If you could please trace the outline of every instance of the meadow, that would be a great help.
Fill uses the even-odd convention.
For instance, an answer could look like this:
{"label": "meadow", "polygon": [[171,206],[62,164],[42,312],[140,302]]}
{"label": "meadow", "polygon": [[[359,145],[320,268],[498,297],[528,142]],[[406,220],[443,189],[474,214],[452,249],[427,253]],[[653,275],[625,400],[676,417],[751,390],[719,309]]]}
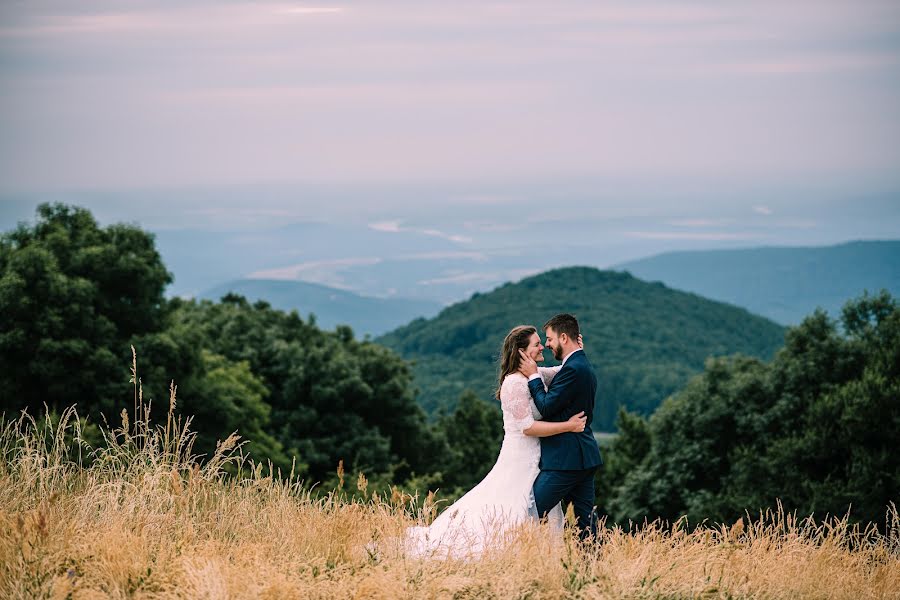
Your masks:
{"label": "meadow", "polygon": [[152,426],[147,406],[130,416],[123,409],[121,425],[100,427],[104,442],[92,447],[84,440],[83,423],[71,408],[58,418],[7,417],[0,433],[0,598],[760,598],[900,598],[900,518],[892,505],[883,528],[851,526],[845,517],[814,521],[777,509],[724,526],[653,522],[605,529],[590,544],[580,544],[568,529],[562,539],[552,537],[546,524],[525,525],[508,547],[474,559],[412,559],[396,543],[407,526],[430,523],[442,506],[439,495],[422,496],[393,487],[374,491],[362,473],[353,477],[340,473],[335,489],[325,490],[246,459],[236,435],[221,442],[215,455],[201,462],[192,453],[193,432],[169,410],[165,425]]}

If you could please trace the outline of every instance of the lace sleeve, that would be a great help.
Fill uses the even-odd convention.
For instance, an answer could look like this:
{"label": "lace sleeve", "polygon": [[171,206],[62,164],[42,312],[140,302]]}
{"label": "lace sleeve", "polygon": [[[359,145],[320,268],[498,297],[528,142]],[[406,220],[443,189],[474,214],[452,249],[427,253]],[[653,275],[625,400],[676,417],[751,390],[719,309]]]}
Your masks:
{"label": "lace sleeve", "polygon": [[559,371],[562,367],[562,365],[552,367],[538,367],[539,373],[542,377],[545,389],[549,388],[550,384],[555,376]]}
{"label": "lace sleeve", "polygon": [[523,379],[511,382],[509,386],[509,393],[505,399],[503,407],[509,414],[512,418],[511,423],[516,430],[524,430],[530,428],[533,424],[535,420],[532,413],[532,404],[531,395],[527,384],[527,380]]}

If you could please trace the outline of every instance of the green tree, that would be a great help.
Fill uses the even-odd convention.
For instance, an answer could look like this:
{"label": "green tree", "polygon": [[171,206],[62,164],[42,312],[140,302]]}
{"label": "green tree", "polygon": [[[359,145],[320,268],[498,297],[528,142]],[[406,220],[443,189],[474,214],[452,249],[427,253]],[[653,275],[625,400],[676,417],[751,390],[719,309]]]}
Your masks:
{"label": "green tree", "polygon": [[[900,305],[884,292],[849,302],[843,312],[841,326],[819,310],[787,333],[785,346],[769,364],[743,357],[710,360],[704,373],[691,381],[683,391],[666,400],[649,421],[650,447],[642,462],[630,471],[608,501],[609,513],[619,522],[660,516],[672,520],[686,514],[694,523],[707,518],[717,521],[731,521],[747,510],[753,512],[774,506],[779,499],[787,509],[820,516],[850,513],[852,521],[881,522],[888,503],[900,499],[900,468],[893,455],[900,444]],[[644,433],[620,435],[622,444],[642,441]]]}
{"label": "green tree", "polygon": [[290,459],[283,453],[281,444],[269,432],[271,407],[264,401],[269,391],[251,371],[247,361],[233,362],[208,350],[201,350],[202,365],[201,376],[190,379],[190,386],[181,393],[183,402],[182,412],[194,416],[197,423],[202,424],[195,447],[209,454],[215,450],[216,442],[236,430],[246,442],[245,448],[254,458],[271,460],[275,465],[285,468],[290,464]]}
{"label": "green tree", "polygon": [[618,434],[607,447],[600,447],[604,463],[595,476],[595,484],[596,502],[599,514],[604,515],[610,513],[609,500],[618,494],[628,475],[640,466],[651,448],[651,435],[647,419],[635,413],[627,411],[624,407],[620,407],[616,422]]}
{"label": "green tree", "polygon": [[[777,443],[773,444],[767,455],[770,486],[756,489],[758,503],[782,489],[793,491],[792,503],[806,512],[841,514],[849,509],[854,520],[877,522],[883,520],[886,503],[900,499],[900,469],[895,450],[900,446],[900,305],[886,292],[847,303],[843,311],[840,328],[820,313],[811,318],[789,340],[784,357],[774,365],[776,385],[785,387],[779,395],[783,403],[778,409],[802,408],[799,418],[783,420],[788,424],[778,431]],[[819,393],[810,398],[800,393],[795,378]],[[799,474],[802,484],[800,490],[789,475],[792,471]],[[810,370],[819,381],[811,382]],[[746,495],[751,496],[752,488],[746,487]]]}
{"label": "green tree", "polygon": [[41,204],[38,209],[35,225],[22,224],[0,237],[0,379],[0,409],[8,411],[27,409],[34,415],[43,412],[44,402],[55,412],[76,403],[96,414],[101,411],[114,414],[127,396],[131,337],[162,329],[166,307],[163,292],[171,278],[155,248],[152,235],[126,224],[100,228],[87,210],[58,204]]}
{"label": "green tree", "polygon": [[435,425],[439,438],[445,445],[443,454],[434,456],[433,468],[441,473],[446,496],[455,497],[467,491],[483,479],[495,463],[500,450],[503,434],[503,426],[502,415],[496,402],[492,405],[480,399],[473,392],[465,392],[461,396],[453,413],[441,416]]}
{"label": "green tree", "polygon": [[196,344],[235,363],[244,361],[267,389],[271,415],[267,430],[281,445],[286,455],[297,454],[307,466],[310,481],[322,481],[329,477],[341,459],[347,472],[362,470],[373,476],[391,471],[400,482],[414,473],[427,473],[434,442],[423,411],[417,404],[407,364],[390,350],[368,341],[356,341],[350,328],[342,327],[332,333],[320,330],[311,322],[304,322],[296,312],[287,313],[273,309],[267,302],[250,303],[242,296],[228,295],[220,303],[178,301],[173,316],[172,337],[193,337]]}

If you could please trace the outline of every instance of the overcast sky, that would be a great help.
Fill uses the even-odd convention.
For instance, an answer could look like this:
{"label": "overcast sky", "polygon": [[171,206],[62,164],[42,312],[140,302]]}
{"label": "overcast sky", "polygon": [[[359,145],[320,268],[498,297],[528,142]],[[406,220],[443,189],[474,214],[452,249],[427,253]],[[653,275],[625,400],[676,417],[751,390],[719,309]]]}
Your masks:
{"label": "overcast sky", "polygon": [[88,205],[103,220],[133,220],[152,228],[267,226],[305,220],[355,220],[371,228],[427,230],[465,248],[505,227],[557,218],[584,223],[625,223],[616,235],[634,239],[761,243],[821,242],[870,237],[899,237],[900,217],[900,3],[895,0],[586,1],[324,2],[1,0],[0,15],[0,224],[28,217],[39,199],[62,199]]}

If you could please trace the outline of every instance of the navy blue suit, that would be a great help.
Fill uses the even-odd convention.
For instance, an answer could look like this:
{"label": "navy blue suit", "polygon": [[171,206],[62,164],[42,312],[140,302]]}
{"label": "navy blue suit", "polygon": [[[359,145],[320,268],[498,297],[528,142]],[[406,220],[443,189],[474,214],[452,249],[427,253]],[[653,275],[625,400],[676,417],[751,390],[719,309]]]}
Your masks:
{"label": "navy blue suit", "polygon": [[587,418],[585,430],[579,433],[569,432],[540,438],[541,444],[540,472],[534,483],[534,494],[539,514],[543,516],[562,500],[564,508],[571,501],[583,537],[597,532],[593,513],[594,491],[593,479],[595,471],[602,463],[599,448],[592,432],[591,427],[597,384],[596,375],[583,350],[578,350],[570,355],[545,392],[542,378],[531,379],[528,385],[534,402],[544,421],[551,422],[563,422],[583,410]]}

